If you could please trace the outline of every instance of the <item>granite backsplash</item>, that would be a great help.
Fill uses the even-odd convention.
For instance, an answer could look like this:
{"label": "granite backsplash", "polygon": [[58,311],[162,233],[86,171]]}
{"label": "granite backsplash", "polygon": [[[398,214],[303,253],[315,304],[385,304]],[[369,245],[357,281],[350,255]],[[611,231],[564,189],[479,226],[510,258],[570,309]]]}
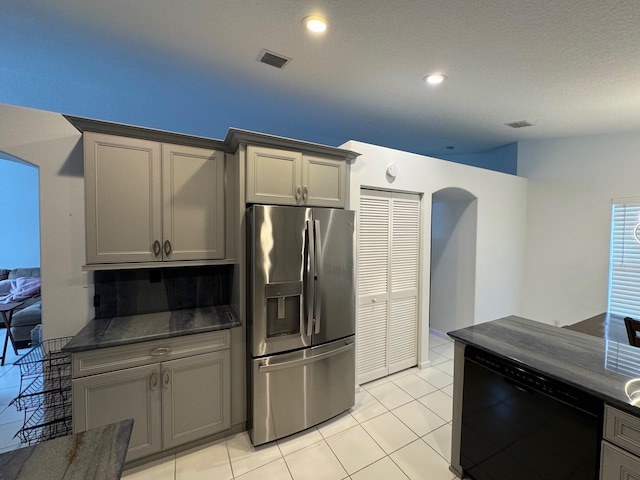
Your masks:
{"label": "granite backsplash", "polygon": [[96,319],[108,318],[221,305],[227,305],[231,303],[232,266],[228,265],[215,266],[156,268],[149,269],[94,271],[95,294],[94,303]]}

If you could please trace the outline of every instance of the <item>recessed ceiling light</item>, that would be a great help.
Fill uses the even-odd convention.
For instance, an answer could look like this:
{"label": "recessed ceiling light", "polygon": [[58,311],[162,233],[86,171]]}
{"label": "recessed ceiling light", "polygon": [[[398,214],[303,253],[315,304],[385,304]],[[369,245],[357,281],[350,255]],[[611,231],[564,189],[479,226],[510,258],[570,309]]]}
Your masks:
{"label": "recessed ceiling light", "polygon": [[328,24],[327,20],[319,16],[309,16],[304,19],[304,22],[308,30],[315,33],[321,33],[326,31]]}
{"label": "recessed ceiling light", "polygon": [[430,85],[438,85],[444,82],[447,78],[444,74],[440,73],[433,73],[424,77],[425,82],[429,84]]}

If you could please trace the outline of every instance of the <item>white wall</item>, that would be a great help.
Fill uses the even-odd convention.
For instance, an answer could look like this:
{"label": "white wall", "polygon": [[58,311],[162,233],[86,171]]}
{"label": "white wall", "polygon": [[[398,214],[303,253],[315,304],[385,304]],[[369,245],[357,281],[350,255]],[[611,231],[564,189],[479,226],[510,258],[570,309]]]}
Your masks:
{"label": "white wall", "polygon": [[[476,235],[477,229],[477,199],[470,199],[460,190],[453,190],[463,198],[450,198],[452,189],[448,189],[434,194],[432,198],[430,298],[429,320],[430,328],[442,333],[470,326],[474,324],[475,296]],[[443,192],[449,193],[443,196]]]}
{"label": "white wall", "polygon": [[0,154],[0,204],[4,220],[4,224],[0,233],[0,268],[39,267],[40,262],[39,207],[38,176],[38,168],[9,158],[9,156]]}
{"label": "white wall", "polygon": [[83,288],[83,273],[81,267],[85,263],[84,206],[84,188],[81,134],[59,114],[5,105],[0,105],[0,150],[38,167],[40,188],[40,235],[43,318],[43,330],[45,339],[73,335],[93,317],[91,303],[93,288]]}
{"label": "white wall", "polygon": [[[351,166],[349,208],[358,211],[360,201],[360,187],[366,187],[411,192],[422,193],[422,219],[423,239],[421,252],[422,278],[420,293],[422,301],[420,324],[419,362],[425,365],[428,360],[429,288],[430,256],[431,198],[433,193],[442,189],[452,187],[462,188],[478,198],[477,209],[477,255],[475,291],[475,324],[518,313],[520,306],[522,265],[524,245],[527,187],[527,180],[514,176],[354,141],[350,141],[341,146],[362,154]],[[389,182],[385,174],[387,165],[393,162],[398,166],[399,172],[394,182]]]}
{"label": "white wall", "polygon": [[640,195],[640,133],[631,133],[520,142],[519,147],[518,174],[529,179],[528,221],[523,290],[522,315],[535,320],[562,325],[570,324],[604,312],[607,304],[607,295],[611,198]]}

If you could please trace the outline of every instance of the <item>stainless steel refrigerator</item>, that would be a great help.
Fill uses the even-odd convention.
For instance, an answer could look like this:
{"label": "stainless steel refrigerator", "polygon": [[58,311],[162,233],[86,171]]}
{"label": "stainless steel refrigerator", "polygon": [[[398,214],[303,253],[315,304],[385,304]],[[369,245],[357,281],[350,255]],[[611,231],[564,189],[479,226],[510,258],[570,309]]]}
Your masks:
{"label": "stainless steel refrigerator", "polygon": [[355,365],[354,212],[335,209],[254,205],[247,210],[248,251],[248,349],[250,353],[249,378],[249,409],[248,428],[253,445],[259,445],[298,432],[330,418],[353,406],[355,397]]}

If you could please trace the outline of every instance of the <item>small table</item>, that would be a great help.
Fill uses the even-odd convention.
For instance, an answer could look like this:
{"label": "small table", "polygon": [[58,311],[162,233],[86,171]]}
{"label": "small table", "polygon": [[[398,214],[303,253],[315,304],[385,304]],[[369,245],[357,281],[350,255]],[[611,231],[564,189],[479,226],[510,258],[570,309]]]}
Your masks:
{"label": "small table", "polygon": [[0,304],[0,313],[2,313],[3,320],[6,327],[6,333],[1,361],[0,365],[4,366],[5,362],[7,346],[9,340],[11,340],[12,347],[16,356],[18,352],[15,346],[15,341],[11,332],[11,324],[14,310],[19,307],[23,305],[24,302],[12,302],[8,303]]}

